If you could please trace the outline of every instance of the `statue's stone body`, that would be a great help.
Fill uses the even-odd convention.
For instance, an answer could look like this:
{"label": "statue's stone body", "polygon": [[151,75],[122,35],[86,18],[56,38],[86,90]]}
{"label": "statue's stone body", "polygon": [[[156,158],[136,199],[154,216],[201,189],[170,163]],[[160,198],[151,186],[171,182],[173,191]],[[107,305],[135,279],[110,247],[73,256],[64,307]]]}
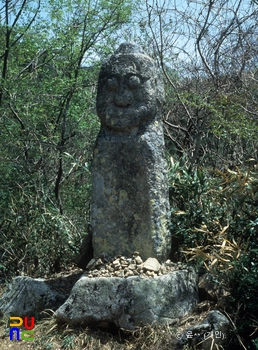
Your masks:
{"label": "statue's stone body", "polygon": [[93,182],[91,206],[91,220],[94,256],[98,257],[104,254],[113,257],[119,254],[129,256],[137,250],[144,259],[155,257],[163,261],[167,256],[170,249],[170,237],[167,226],[169,213],[168,191],[164,153],[164,140],[161,116],[162,106],[164,100],[163,87],[153,60],[149,57],[136,44],[124,43],[118,50],[101,68],[98,85],[97,106],[97,112],[101,122],[101,129],[98,136],[93,161]]}

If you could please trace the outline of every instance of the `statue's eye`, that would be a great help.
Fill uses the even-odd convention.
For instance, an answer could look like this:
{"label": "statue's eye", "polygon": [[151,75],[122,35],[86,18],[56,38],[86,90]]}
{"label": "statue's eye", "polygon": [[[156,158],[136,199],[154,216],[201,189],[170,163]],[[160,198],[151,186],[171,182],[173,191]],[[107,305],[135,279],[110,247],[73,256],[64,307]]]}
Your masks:
{"label": "statue's eye", "polygon": [[108,90],[112,91],[116,91],[118,88],[118,80],[114,77],[107,79],[106,85]]}
{"label": "statue's eye", "polygon": [[133,90],[138,88],[141,84],[140,78],[136,76],[131,76],[128,80],[128,84],[127,84],[129,89]]}

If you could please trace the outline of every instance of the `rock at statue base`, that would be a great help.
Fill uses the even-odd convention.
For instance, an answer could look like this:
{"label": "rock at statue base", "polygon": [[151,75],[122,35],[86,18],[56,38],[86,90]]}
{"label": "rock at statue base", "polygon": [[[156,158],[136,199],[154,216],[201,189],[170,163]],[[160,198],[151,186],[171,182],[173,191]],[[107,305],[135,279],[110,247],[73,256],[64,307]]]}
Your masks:
{"label": "rock at statue base", "polygon": [[110,326],[114,325],[127,330],[133,330],[137,327],[145,325],[158,325],[175,323],[180,318],[187,314],[194,308],[198,301],[197,282],[197,274],[189,268],[153,278],[145,278],[138,276],[134,276],[126,278],[106,277],[91,278],[83,277],[76,283],[69,297],[66,301],[55,313],[55,317],[61,321],[74,325],[82,324],[85,325]]}
{"label": "rock at statue base", "polygon": [[65,297],[61,294],[59,294],[48,286],[42,278],[34,279],[30,277],[24,276],[18,276],[11,281],[8,285],[4,294],[0,299],[0,314],[10,315],[13,316],[13,315],[21,317],[31,315],[33,316],[38,315],[45,309],[56,309],[65,301]]}
{"label": "rock at statue base", "polygon": [[103,65],[99,75],[97,102],[97,110],[101,123],[101,129],[98,136],[94,153],[92,176],[93,180],[91,206],[91,220],[94,257],[123,255],[131,256],[134,251],[138,251],[144,259],[155,257],[163,262],[167,257],[171,248],[170,235],[167,225],[169,216],[169,206],[166,164],[164,156],[164,139],[162,123],[162,105],[164,101],[163,87],[153,60],[149,57],[135,44],[126,43],[121,45],[118,51]]}

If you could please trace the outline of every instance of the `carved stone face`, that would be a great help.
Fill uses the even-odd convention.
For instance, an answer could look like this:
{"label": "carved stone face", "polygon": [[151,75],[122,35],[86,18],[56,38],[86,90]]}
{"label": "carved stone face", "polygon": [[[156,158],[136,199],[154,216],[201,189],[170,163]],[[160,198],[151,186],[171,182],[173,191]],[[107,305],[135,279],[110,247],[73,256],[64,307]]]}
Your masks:
{"label": "carved stone face", "polygon": [[159,82],[158,80],[156,68],[152,59],[144,54],[127,53],[127,54],[114,54],[107,63],[103,65],[100,73],[98,86],[97,107],[98,115],[103,125],[116,130],[127,130],[142,125],[151,121],[157,116],[159,96],[158,87]]}

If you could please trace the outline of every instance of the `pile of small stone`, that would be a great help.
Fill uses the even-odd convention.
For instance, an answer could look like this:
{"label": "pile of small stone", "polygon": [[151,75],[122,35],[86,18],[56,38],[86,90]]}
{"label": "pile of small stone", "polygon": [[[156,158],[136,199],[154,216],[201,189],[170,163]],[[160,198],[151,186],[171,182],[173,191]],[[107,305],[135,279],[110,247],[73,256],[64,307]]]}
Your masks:
{"label": "pile of small stone", "polygon": [[89,262],[83,275],[86,277],[121,277],[125,278],[130,276],[153,277],[160,276],[182,268],[182,264],[176,264],[168,260],[164,263],[160,264],[156,258],[149,258],[145,261],[143,261],[138,252],[135,252],[131,258],[123,256],[119,256],[115,257],[113,261],[108,262],[104,262],[103,259],[99,258],[98,259],[94,258]]}

